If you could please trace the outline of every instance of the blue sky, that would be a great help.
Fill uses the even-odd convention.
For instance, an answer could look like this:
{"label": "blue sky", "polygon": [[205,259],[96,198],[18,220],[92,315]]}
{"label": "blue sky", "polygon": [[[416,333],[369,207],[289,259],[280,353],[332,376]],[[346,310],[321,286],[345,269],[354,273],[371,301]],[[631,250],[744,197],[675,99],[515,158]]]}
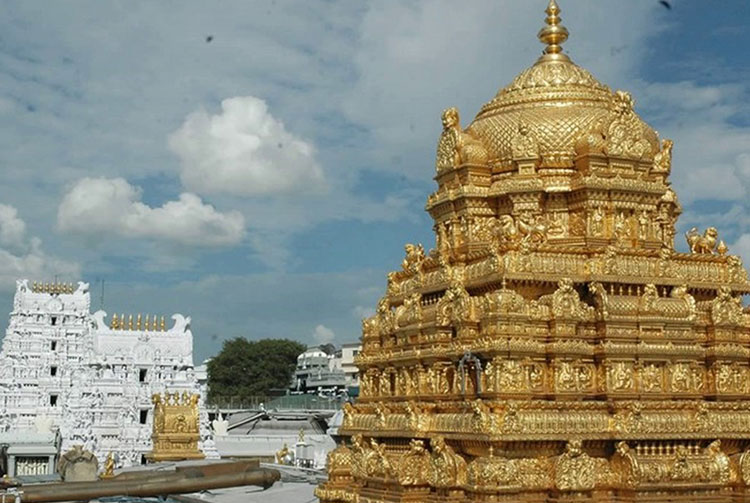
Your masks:
{"label": "blue sky", "polygon": [[[433,188],[434,152],[443,107],[458,106],[465,127],[482,104],[537,58],[542,47],[536,39],[546,1],[473,1],[458,8],[456,2],[435,0],[359,2],[343,1],[106,2],[0,1],[0,301],[9,311],[16,278],[76,280],[81,277],[92,283],[94,309],[100,307],[98,279],[105,279],[104,308],[108,311],[192,315],[197,360],[209,357],[227,337],[287,337],[307,343],[353,341],[359,336],[361,317],[369,313],[384,289],[386,272],[400,265],[404,242],[434,243],[424,201]],[[572,33],[564,49],[605,84],[633,92],[637,111],[664,136],[675,140],[672,178],[684,207],[679,230],[715,224],[732,251],[750,260],[750,224],[747,193],[750,186],[750,117],[747,104],[750,61],[742,35],[750,19],[750,6],[744,1],[672,0],[670,11],[655,0],[561,0],[563,22]]]}

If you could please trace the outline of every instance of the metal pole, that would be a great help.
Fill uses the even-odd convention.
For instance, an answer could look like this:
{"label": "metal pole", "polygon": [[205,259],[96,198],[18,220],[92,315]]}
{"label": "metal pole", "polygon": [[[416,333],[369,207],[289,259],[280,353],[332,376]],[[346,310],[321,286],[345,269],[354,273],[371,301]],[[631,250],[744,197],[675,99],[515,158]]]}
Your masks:
{"label": "metal pole", "polygon": [[198,471],[187,471],[163,477],[147,477],[142,480],[135,479],[119,480],[115,479],[90,482],[69,483],[22,486],[19,491],[21,503],[42,503],[68,501],[86,501],[102,497],[123,496],[145,497],[194,492],[208,489],[252,485],[268,487],[281,478],[279,472],[271,469],[259,468],[235,473],[212,475],[206,475]]}

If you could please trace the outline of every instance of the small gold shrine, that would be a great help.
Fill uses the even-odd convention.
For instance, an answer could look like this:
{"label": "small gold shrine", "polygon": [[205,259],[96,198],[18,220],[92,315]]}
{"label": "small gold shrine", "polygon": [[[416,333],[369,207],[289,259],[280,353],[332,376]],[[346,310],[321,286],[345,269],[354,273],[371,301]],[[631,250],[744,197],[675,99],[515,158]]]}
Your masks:
{"label": "small gold shrine", "polygon": [[198,449],[199,433],[199,411],[198,407],[199,395],[184,392],[167,393],[161,394],[154,394],[151,399],[154,405],[153,416],[153,432],[152,436],[153,450],[147,454],[148,461],[173,461],[191,459],[204,459],[204,454]]}
{"label": "small gold shrine", "polygon": [[374,316],[363,321],[363,349],[355,361],[360,369],[361,395],[357,405],[347,405],[340,433],[349,439],[329,454],[329,479],[315,490],[321,502],[581,502],[750,501],[750,315],[740,298],[750,291],[747,272],[738,256],[729,255],[715,228],[686,233],[690,254],[674,250],[675,222],[682,209],[670,184],[672,141],[662,139],[634,112],[634,100],[626,91],[611,91],[561,51],[569,32],[560,24],[559,9],[554,0],[547,7],[546,25],[537,35],[546,46],[540,59],[483,106],[471,125],[462,130],[456,108],[445,109],[436,162],[437,190],[428,197],[426,209],[435,221],[436,247],[427,254],[421,245],[408,245],[401,269],[388,275],[387,290]]}

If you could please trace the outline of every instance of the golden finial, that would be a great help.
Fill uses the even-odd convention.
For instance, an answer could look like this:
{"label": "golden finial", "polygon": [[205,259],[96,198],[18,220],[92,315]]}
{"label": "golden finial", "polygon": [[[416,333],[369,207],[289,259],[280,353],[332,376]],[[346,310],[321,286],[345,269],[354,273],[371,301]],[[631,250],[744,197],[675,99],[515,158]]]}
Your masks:
{"label": "golden finial", "polygon": [[128,320],[128,328],[129,330],[133,330],[133,316],[134,315],[130,314]]}
{"label": "golden finial", "polygon": [[110,328],[115,330],[119,328],[119,320],[117,314],[115,313],[112,318],[110,326]]}
{"label": "golden finial", "polygon": [[717,251],[720,256],[724,256],[728,252],[728,248],[724,241],[722,240],[721,239],[717,247]]}
{"label": "golden finial", "polygon": [[140,312],[137,316],[136,327],[137,330],[141,330],[141,316]]}
{"label": "golden finial", "polygon": [[145,331],[149,331],[150,329],[150,324],[149,322],[150,318],[150,314],[146,314],[144,320],[144,329]]}
{"label": "golden finial", "polygon": [[166,317],[162,316],[160,322],[160,330],[162,331],[166,331],[165,324],[165,318]]}
{"label": "golden finial", "polygon": [[563,54],[561,44],[567,40],[569,33],[564,26],[560,24],[561,18],[559,17],[560,9],[555,0],[550,0],[546,10],[547,16],[545,20],[547,26],[543,27],[538,33],[538,37],[541,42],[547,45],[543,52],[543,55],[539,61],[570,61],[567,55]]}

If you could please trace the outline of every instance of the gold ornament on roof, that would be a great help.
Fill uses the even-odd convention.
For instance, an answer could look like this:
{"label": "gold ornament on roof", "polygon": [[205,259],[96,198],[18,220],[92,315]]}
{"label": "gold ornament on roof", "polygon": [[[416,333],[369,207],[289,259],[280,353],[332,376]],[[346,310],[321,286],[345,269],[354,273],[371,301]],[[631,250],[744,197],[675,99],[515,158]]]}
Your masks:
{"label": "gold ornament on roof", "polygon": [[705,254],[712,254],[717,246],[718,232],[716,228],[712,227],[708,227],[705,231],[703,235],[700,235],[696,227],[693,227],[685,234],[688,245],[692,253]]}
{"label": "gold ornament on roof", "polygon": [[750,281],[740,258],[730,253],[715,227],[685,233],[690,252],[675,251],[676,223],[682,209],[671,184],[673,142],[663,139],[637,115],[633,98],[625,91],[611,91],[561,51],[569,32],[561,25],[559,6],[552,0],[539,39],[546,45],[542,56],[487,103],[464,131],[454,108],[445,110],[436,156],[436,189],[425,206],[434,221],[435,251],[409,243],[401,267],[388,274],[387,288],[373,316],[363,321],[362,350],[356,358],[362,388],[356,405],[346,405],[339,434],[349,439],[329,456],[329,479],[315,490],[320,502],[465,501],[661,501],[742,501],[750,487],[750,314],[741,297],[750,292]]}
{"label": "gold ornament on roof", "polygon": [[47,283],[34,281],[32,284],[31,291],[35,293],[47,293],[55,295],[64,294],[72,294],[75,290],[72,283],[61,283],[56,280],[52,283]]}
{"label": "gold ornament on roof", "polygon": [[458,108],[452,107],[443,111],[442,116],[443,131],[438,143],[436,161],[436,169],[438,173],[452,169],[461,164],[476,164],[481,165],[487,163],[487,151],[479,140],[461,129]]}
{"label": "gold ornament on roof", "polygon": [[109,327],[113,330],[137,330],[150,331],[154,332],[159,331],[166,331],[165,317],[163,315],[159,323],[158,316],[148,314],[144,316],[140,313],[135,316],[135,323],[133,320],[134,316],[131,314],[127,316],[124,314],[119,315],[114,314]]}
{"label": "gold ornament on roof", "polygon": [[561,44],[567,40],[569,33],[567,29],[560,24],[561,20],[559,16],[560,10],[555,0],[550,0],[546,10],[547,16],[545,20],[547,25],[540,30],[538,34],[539,40],[546,45],[541,60],[545,61],[549,60],[564,61],[569,61],[568,55],[563,54]]}
{"label": "gold ornament on roof", "polygon": [[275,462],[278,464],[287,464],[291,455],[291,452],[286,443],[284,443],[281,449],[275,453]]}
{"label": "gold ornament on roof", "polygon": [[669,176],[671,169],[671,165],[672,155],[673,141],[669,139],[664,139],[662,142],[661,150],[654,155],[654,171],[664,173]]}

